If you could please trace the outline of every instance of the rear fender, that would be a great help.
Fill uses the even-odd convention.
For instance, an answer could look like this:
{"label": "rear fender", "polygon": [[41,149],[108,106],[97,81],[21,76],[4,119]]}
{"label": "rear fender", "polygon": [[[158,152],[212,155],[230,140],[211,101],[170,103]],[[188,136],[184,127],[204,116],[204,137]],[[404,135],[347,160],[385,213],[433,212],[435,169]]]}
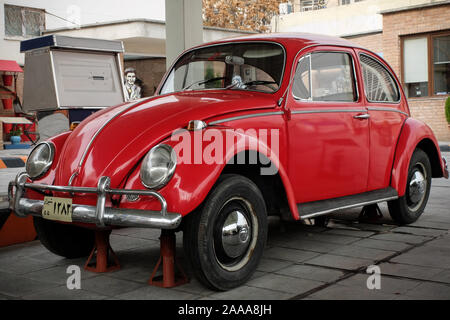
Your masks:
{"label": "rear fender", "polygon": [[391,186],[398,191],[398,195],[402,196],[405,194],[410,160],[416,148],[420,148],[427,153],[431,163],[432,169],[432,176],[436,178],[439,177],[444,177],[448,178],[448,173],[446,170],[444,161],[441,155],[438,143],[430,127],[424,123],[416,119],[408,118],[405,122],[401,131],[397,144],[394,160],[391,178]]}

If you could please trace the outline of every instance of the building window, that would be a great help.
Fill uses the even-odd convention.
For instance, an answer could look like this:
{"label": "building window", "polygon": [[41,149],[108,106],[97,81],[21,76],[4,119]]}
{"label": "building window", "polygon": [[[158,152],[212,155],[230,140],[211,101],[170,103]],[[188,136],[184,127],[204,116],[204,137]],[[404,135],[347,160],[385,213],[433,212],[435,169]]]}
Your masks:
{"label": "building window", "polygon": [[341,5],[347,5],[353,3],[355,3],[360,2],[365,0],[340,0],[339,3]]}
{"label": "building window", "polygon": [[323,9],[327,7],[327,0],[300,0],[300,5],[301,11],[310,11],[314,10]]}
{"label": "building window", "polygon": [[444,95],[449,94],[450,90],[450,34],[445,36],[439,36],[433,37],[433,93],[436,95]]}
{"label": "building window", "polygon": [[434,33],[416,37],[408,37],[403,39],[403,50],[402,54],[403,62],[403,84],[408,97],[417,97],[450,95],[450,31],[445,32]]}
{"label": "building window", "polygon": [[41,32],[45,27],[45,10],[31,8],[8,5],[4,4],[5,37],[22,37],[27,38],[31,37],[40,36]]}

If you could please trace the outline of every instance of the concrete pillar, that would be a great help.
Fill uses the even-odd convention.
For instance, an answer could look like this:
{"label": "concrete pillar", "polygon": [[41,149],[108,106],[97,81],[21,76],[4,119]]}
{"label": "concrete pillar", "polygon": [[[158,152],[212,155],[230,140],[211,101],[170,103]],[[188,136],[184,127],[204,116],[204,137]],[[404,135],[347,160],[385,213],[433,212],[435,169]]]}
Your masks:
{"label": "concrete pillar", "polygon": [[166,67],[169,68],[178,55],[185,50],[191,47],[203,43],[202,3],[202,0],[165,0],[166,34]]}

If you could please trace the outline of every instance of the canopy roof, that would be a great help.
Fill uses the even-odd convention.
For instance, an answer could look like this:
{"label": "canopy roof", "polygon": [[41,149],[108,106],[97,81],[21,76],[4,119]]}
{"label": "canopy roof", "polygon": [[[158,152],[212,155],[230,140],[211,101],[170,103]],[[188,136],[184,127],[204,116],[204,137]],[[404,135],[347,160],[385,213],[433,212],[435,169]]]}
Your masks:
{"label": "canopy roof", "polygon": [[22,73],[23,72],[22,68],[18,65],[16,61],[10,60],[0,60],[0,71],[7,72],[18,72]]}

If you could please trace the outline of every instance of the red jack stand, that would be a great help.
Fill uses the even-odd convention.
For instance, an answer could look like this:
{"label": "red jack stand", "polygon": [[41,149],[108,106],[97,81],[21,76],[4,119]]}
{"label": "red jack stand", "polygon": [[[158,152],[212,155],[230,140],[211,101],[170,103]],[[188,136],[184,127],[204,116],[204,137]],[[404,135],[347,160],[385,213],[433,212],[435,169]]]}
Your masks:
{"label": "red jack stand", "polygon": [[[108,272],[120,269],[120,265],[118,259],[115,254],[111,247],[109,241],[109,237],[112,230],[96,230],[95,233],[95,245],[83,269],[93,272],[103,273],[104,272]],[[111,264],[109,261],[110,252],[114,261]],[[95,257],[95,261],[92,261],[94,256],[94,253],[96,253]]]}
{"label": "red jack stand", "polygon": [[382,219],[383,215],[377,203],[373,204],[364,206],[359,215],[358,220],[361,222],[376,222]]}
{"label": "red jack stand", "polygon": [[[148,282],[150,286],[151,285],[167,288],[169,288],[182,285],[190,281],[179,264],[175,257],[176,249],[176,237],[173,231],[162,230],[160,238],[160,257],[155,268],[154,269]],[[162,276],[154,277],[161,263],[162,260],[162,269],[163,273]],[[175,263],[182,276],[176,276],[175,272]]]}

